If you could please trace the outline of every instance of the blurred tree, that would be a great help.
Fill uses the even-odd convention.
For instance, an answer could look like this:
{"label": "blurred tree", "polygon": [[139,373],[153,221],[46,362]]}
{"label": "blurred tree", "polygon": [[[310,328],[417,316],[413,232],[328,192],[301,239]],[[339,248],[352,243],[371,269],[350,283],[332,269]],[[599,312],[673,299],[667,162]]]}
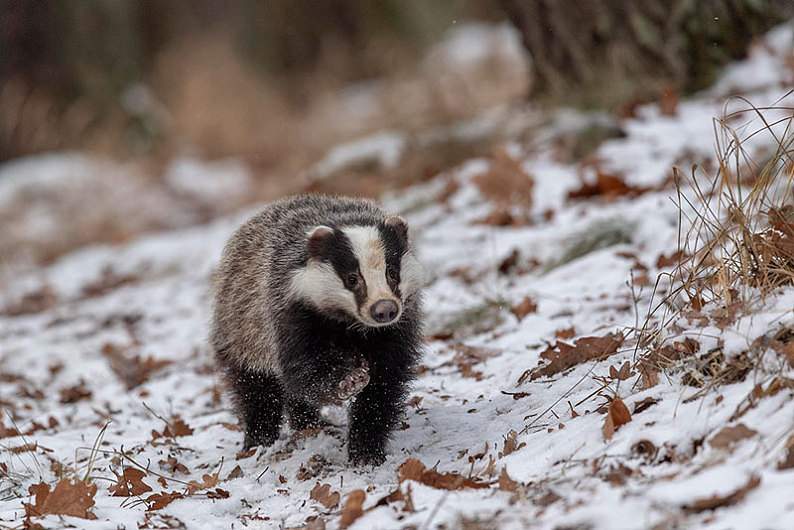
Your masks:
{"label": "blurred tree", "polygon": [[533,94],[564,101],[589,105],[615,105],[634,98],[658,95],[670,84],[686,92],[705,88],[711,83],[722,66],[743,56],[750,41],[774,25],[794,18],[794,2],[789,0],[605,0],[500,0],[500,5],[508,18],[521,34],[523,43],[532,58],[535,74]]}

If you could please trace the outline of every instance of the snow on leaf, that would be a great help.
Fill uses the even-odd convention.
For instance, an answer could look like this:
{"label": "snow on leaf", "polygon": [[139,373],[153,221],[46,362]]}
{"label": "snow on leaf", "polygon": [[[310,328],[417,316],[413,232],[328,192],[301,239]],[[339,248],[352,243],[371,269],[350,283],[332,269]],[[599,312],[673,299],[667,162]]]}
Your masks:
{"label": "snow on leaf", "polygon": [[605,440],[610,440],[618,428],[631,420],[631,415],[628,409],[624,403],[619,397],[615,397],[609,404],[606,420],[602,430]]}
{"label": "snow on leaf", "polygon": [[326,483],[321,485],[319,481],[310,493],[310,498],[318,502],[327,508],[332,509],[339,505],[340,497],[339,492],[330,492],[331,485]]}
{"label": "snow on leaf", "polygon": [[758,432],[745,426],[744,424],[737,424],[739,425],[725,427],[718,432],[709,442],[710,446],[716,449],[727,449],[739,441],[755,436]]}
{"label": "snow on leaf", "polygon": [[734,505],[742,501],[748,493],[759,486],[761,482],[760,477],[754,475],[750,477],[746,484],[734,492],[724,496],[717,495],[704,499],[695,500],[692,504],[683,507],[687,512],[699,512],[713,510],[717,508]]}
{"label": "snow on leaf", "polygon": [[97,485],[83,481],[74,481],[64,478],[57,483],[54,489],[50,492],[50,485],[43,482],[29,487],[30,494],[35,496],[35,504],[24,503],[26,516],[43,516],[48,514],[67,515],[87,519],[97,519],[95,515],[88,510],[95,505],[94,496],[97,491]]}
{"label": "snow on leaf", "polygon": [[573,345],[558,340],[555,345],[551,346],[541,353],[542,358],[550,361],[550,363],[541,367],[525,371],[519,379],[519,384],[529,378],[535,380],[541,377],[548,377],[554,375],[574,366],[595,359],[602,360],[616,353],[624,338],[622,333],[610,333],[601,337],[583,337],[575,341]]}
{"label": "snow on leaf", "polygon": [[148,475],[143,471],[137,468],[127,467],[123,471],[121,476],[117,474],[118,482],[109,488],[113,496],[120,497],[138,496],[150,491],[153,489],[143,482],[143,478]]}
{"label": "snow on leaf", "polygon": [[366,494],[362,489],[357,489],[348,494],[344,507],[342,509],[340,523],[340,528],[347,528],[363,515],[363,504],[366,498]]}

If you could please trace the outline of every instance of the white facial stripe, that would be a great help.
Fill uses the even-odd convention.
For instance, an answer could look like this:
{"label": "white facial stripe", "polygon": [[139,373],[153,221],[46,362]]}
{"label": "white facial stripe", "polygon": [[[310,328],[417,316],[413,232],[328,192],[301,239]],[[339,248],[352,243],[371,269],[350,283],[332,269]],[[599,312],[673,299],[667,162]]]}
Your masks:
{"label": "white facial stripe", "polygon": [[400,277],[401,281],[399,287],[403,297],[406,298],[418,291],[424,285],[424,272],[418,260],[410,250],[401,258],[401,270]]}
{"label": "white facial stripe", "polygon": [[345,288],[332,265],[326,262],[310,261],[305,268],[295,270],[291,279],[291,295],[296,298],[312,302],[318,309],[335,310],[342,310],[354,316],[357,311],[357,305],[353,293]]}
{"label": "white facial stripe", "polygon": [[369,307],[377,301],[383,299],[394,300],[402,310],[402,303],[394,294],[388,284],[386,277],[385,248],[379,232],[375,226],[355,226],[341,229],[350,241],[354,253],[359,262],[359,268],[367,287],[367,300],[361,308],[362,316],[366,321],[370,323]]}

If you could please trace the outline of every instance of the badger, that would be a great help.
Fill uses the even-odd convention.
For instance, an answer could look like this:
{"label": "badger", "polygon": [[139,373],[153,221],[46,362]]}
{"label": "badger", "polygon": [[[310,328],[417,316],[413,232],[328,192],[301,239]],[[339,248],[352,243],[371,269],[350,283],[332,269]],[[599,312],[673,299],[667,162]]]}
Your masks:
{"label": "badger", "polygon": [[235,409],[244,429],[244,449],[271,445],[277,438],[285,415],[294,431],[324,424],[318,409],[327,404],[348,404],[348,460],[353,464],[379,464],[384,462],[388,440],[400,417],[422,348],[421,289],[424,277],[403,218],[385,213],[374,201],[356,198],[302,195],[276,200],[243,224],[228,241],[214,276],[214,303],[210,341],[217,363],[232,394]]}

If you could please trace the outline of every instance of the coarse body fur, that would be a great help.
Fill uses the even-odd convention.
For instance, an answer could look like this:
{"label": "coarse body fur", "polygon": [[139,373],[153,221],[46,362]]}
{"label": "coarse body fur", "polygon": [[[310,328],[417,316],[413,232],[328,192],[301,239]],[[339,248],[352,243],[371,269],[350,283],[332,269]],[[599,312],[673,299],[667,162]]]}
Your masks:
{"label": "coarse body fur", "polygon": [[389,216],[370,200],[312,195],[304,195],[277,200],[242,225],[227,244],[214,281],[214,311],[210,341],[218,363],[233,394],[235,406],[245,428],[245,447],[270,444],[277,438],[285,412],[295,430],[320,424],[319,407],[353,398],[349,411],[348,455],[352,463],[382,463],[390,433],[398,423],[421,350],[422,325],[421,298],[422,272],[413,252],[405,223],[399,217]]}

